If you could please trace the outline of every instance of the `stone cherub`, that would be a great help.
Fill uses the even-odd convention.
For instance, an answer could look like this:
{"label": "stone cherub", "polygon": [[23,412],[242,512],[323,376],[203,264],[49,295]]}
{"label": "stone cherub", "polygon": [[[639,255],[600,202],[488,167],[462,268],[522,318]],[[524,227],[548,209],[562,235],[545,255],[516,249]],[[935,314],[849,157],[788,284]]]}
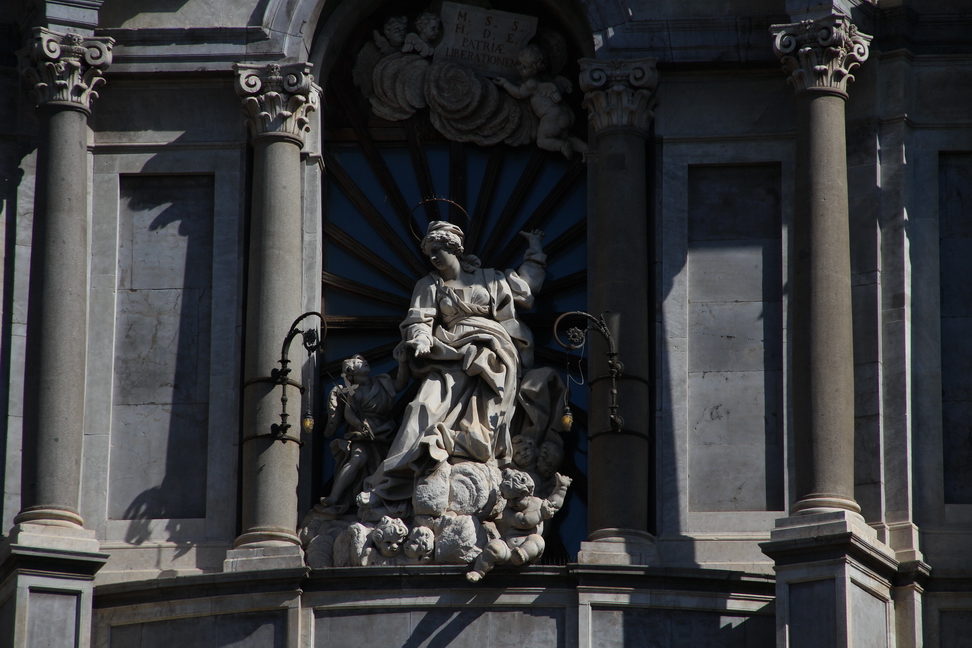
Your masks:
{"label": "stone cherub", "polygon": [[376,45],[381,54],[386,55],[401,51],[405,43],[408,20],[406,16],[391,16],[384,22],[382,33],[380,33],[376,30],[373,31],[373,37]]}
{"label": "stone cherub", "polygon": [[438,15],[428,12],[424,12],[415,19],[416,32],[409,33],[405,38],[404,44],[401,49],[402,53],[415,52],[425,58],[431,57],[435,51],[432,43],[439,36],[441,29],[441,20]]}
{"label": "stone cherub", "polygon": [[539,119],[537,130],[537,144],[541,149],[560,152],[567,158],[572,157],[573,152],[586,152],[586,143],[579,138],[570,135],[569,131],[574,121],[574,113],[564,102],[564,96],[572,91],[572,84],[562,75],[551,80],[543,74],[548,68],[545,51],[536,44],[530,44],[521,49],[519,54],[521,82],[517,84],[501,77],[494,78],[494,82],[502,87],[514,98],[529,101],[534,112]]}
{"label": "stone cherub", "polygon": [[356,354],[342,362],[344,384],[335,386],[329,394],[328,403],[329,417],[324,436],[331,437],[343,423],[347,427],[343,438],[332,440],[331,448],[337,466],[331,493],[320,501],[324,511],[340,515],[346,512],[366,477],[374,472],[384,459],[395,432],[395,423],[392,413],[396,395],[406,387],[410,376],[407,362],[400,362],[395,379],[388,374],[372,375],[370,365],[364,357]]}
{"label": "stone cherub", "polygon": [[496,520],[496,527],[501,537],[489,541],[466,576],[470,582],[477,582],[496,565],[510,563],[518,566],[534,562],[542,555],[545,545],[543,537],[543,522],[552,518],[563,505],[571,479],[559,474],[555,475],[557,486],[547,500],[533,496],[534,484],[532,477],[524,471],[508,468],[503,471],[503,479],[499,490],[508,503],[500,518]]}

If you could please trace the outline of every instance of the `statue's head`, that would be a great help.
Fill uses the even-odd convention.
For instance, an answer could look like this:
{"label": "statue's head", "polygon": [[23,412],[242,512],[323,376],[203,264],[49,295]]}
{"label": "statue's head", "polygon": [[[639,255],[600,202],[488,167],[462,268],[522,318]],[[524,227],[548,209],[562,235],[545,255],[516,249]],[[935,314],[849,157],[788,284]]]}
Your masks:
{"label": "statue's head", "polygon": [[539,454],[536,465],[537,472],[545,479],[551,478],[560,466],[563,460],[564,455],[562,443],[550,440],[546,440],[540,447]]}
{"label": "statue's head", "polygon": [[417,17],[415,21],[415,26],[418,32],[426,42],[433,40],[439,35],[441,23],[440,17],[434,13],[428,12],[424,12]]}
{"label": "statue's head", "polygon": [[434,550],[435,538],[432,529],[422,526],[417,526],[410,533],[404,547],[404,552],[409,558],[418,559],[423,559],[430,556]]}
{"label": "statue's head", "polygon": [[390,558],[396,556],[400,553],[403,543],[408,536],[408,528],[402,520],[387,516],[383,516],[371,533],[371,540],[378,549],[382,556]]}
{"label": "statue's head", "polygon": [[457,225],[444,221],[434,221],[429,224],[427,233],[421,244],[421,248],[425,254],[429,255],[433,247],[438,247],[447,250],[457,256],[462,256],[464,251],[463,243],[464,241],[464,233]]}
{"label": "statue's head", "polygon": [[371,367],[365,358],[360,354],[356,354],[342,361],[342,376],[345,380],[347,384],[359,384],[369,379]]}
{"label": "statue's head", "polygon": [[533,494],[535,486],[533,479],[529,474],[521,470],[508,468],[503,470],[500,488],[501,495],[508,500],[515,500]]}
{"label": "statue's head", "polygon": [[529,44],[521,49],[519,53],[519,59],[521,66],[521,73],[526,76],[538,73],[547,69],[546,54],[542,48],[535,44]]}
{"label": "statue's head", "polygon": [[512,438],[513,458],[514,463],[520,468],[526,470],[532,470],[536,466],[538,455],[536,442],[533,437],[524,435],[518,435]]}
{"label": "statue's head", "polygon": [[394,16],[388,18],[384,24],[383,29],[384,36],[386,37],[391,45],[397,48],[401,47],[404,43],[408,21],[406,16]]}

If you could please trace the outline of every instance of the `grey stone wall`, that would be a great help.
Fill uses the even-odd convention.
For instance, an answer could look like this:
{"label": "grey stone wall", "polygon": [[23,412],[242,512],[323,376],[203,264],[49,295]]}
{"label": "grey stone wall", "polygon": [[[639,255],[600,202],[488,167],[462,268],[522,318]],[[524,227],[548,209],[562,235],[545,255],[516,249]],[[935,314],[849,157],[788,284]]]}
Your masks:
{"label": "grey stone wall", "polygon": [[689,332],[688,338],[689,508],[693,511],[783,511],[782,280],[781,178],[779,165],[771,165],[690,166],[688,172],[688,276]]}
{"label": "grey stone wall", "polygon": [[144,622],[117,627],[111,630],[108,643],[109,648],[164,648],[179,646],[186,648],[284,648],[287,644],[286,613],[274,611],[254,611],[235,614],[225,614]]}
{"label": "grey stone wall", "polygon": [[[109,519],[140,520],[205,517],[206,500],[208,432],[214,182],[213,176],[125,176],[120,177],[121,209],[120,215],[113,400],[108,508]],[[128,540],[136,543],[145,539],[134,529]]]}
{"label": "grey stone wall", "polygon": [[942,377],[942,429],[944,456],[944,495],[946,504],[972,504],[972,473],[968,468],[972,461],[972,438],[969,434],[969,423],[972,418],[972,282],[968,281],[972,272],[972,153],[951,153],[940,156],[940,266]]}

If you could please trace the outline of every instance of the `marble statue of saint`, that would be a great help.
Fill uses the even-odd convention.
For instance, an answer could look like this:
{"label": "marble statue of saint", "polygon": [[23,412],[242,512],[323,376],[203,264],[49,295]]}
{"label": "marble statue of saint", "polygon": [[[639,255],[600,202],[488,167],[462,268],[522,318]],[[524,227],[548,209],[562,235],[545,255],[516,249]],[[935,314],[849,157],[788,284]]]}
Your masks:
{"label": "marble statue of saint", "polygon": [[417,282],[405,320],[401,323],[402,341],[395,352],[400,362],[407,359],[412,376],[421,381],[417,395],[405,410],[403,420],[384,462],[365,483],[365,491],[358,498],[358,505],[374,514],[408,515],[416,479],[427,475],[443,462],[477,461],[503,468],[512,461],[510,424],[516,405],[518,385],[524,371],[532,365],[532,334],[516,315],[519,309],[530,309],[545,277],[545,257],[541,248],[542,231],[520,232],[529,243],[522,265],[516,270],[499,271],[482,267],[478,259],[463,252],[464,233],[457,225],[437,220],[431,223],[421,246],[436,269]]}
{"label": "marble statue of saint", "polygon": [[344,436],[331,442],[331,449],[335,459],[336,467],[334,483],[330,494],[321,500],[322,511],[341,514],[348,510],[366,477],[374,471],[385,457],[395,430],[395,423],[392,413],[396,395],[406,387],[409,380],[408,365],[401,362],[395,378],[387,374],[372,376],[370,365],[364,357],[356,354],[342,362],[342,377],[345,384],[335,386],[329,394],[328,403],[329,417],[324,436],[331,437],[343,424],[346,429]]}

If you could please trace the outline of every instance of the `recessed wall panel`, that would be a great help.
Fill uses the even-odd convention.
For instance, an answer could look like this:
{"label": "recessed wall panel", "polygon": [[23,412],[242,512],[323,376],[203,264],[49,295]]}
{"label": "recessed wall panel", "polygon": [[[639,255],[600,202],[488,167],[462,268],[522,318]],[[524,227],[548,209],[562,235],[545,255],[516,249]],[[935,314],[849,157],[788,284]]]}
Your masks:
{"label": "recessed wall panel", "polygon": [[782,385],[782,286],[781,173],[779,164],[752,165],[689,166],[688,233],[688,366],[689,510],[698,512],[782,510],[783,506]]}
{"label": "recessed wall panel", "polygon": [[448,646],[452,648],[521,648],[525,646],[547,646],[554,648],[566,646],[565,611],[560,608],[534,608],[495,610],[471,606],[460,608],[405,609],[397,610],[319,610],[316,615],[314,635],[317,648],[333,646]]}
{"label": "recessed wall panel", "polygon": [[972,418],[972,282],[968,281],[972,273],[972,153],[953,153],[940,156],[940,213],[939,235],[941,310],[941,356],[944,493],[945,504],[972,504],[972,472],[968,468],[972,461],[972,437],[969,433],[969,422]]}
{"label": "recessed wall panel", "polygon": [[[119,261],[116,306],[115,352],[109,484],[109,518],[135,520],[205,517],[206,477],[209,417],[209,376],[214,188],[213,176],[174,175],[121,176],[120,181]],[[138,529],[134,529],[130,540],[138,542]]]}

